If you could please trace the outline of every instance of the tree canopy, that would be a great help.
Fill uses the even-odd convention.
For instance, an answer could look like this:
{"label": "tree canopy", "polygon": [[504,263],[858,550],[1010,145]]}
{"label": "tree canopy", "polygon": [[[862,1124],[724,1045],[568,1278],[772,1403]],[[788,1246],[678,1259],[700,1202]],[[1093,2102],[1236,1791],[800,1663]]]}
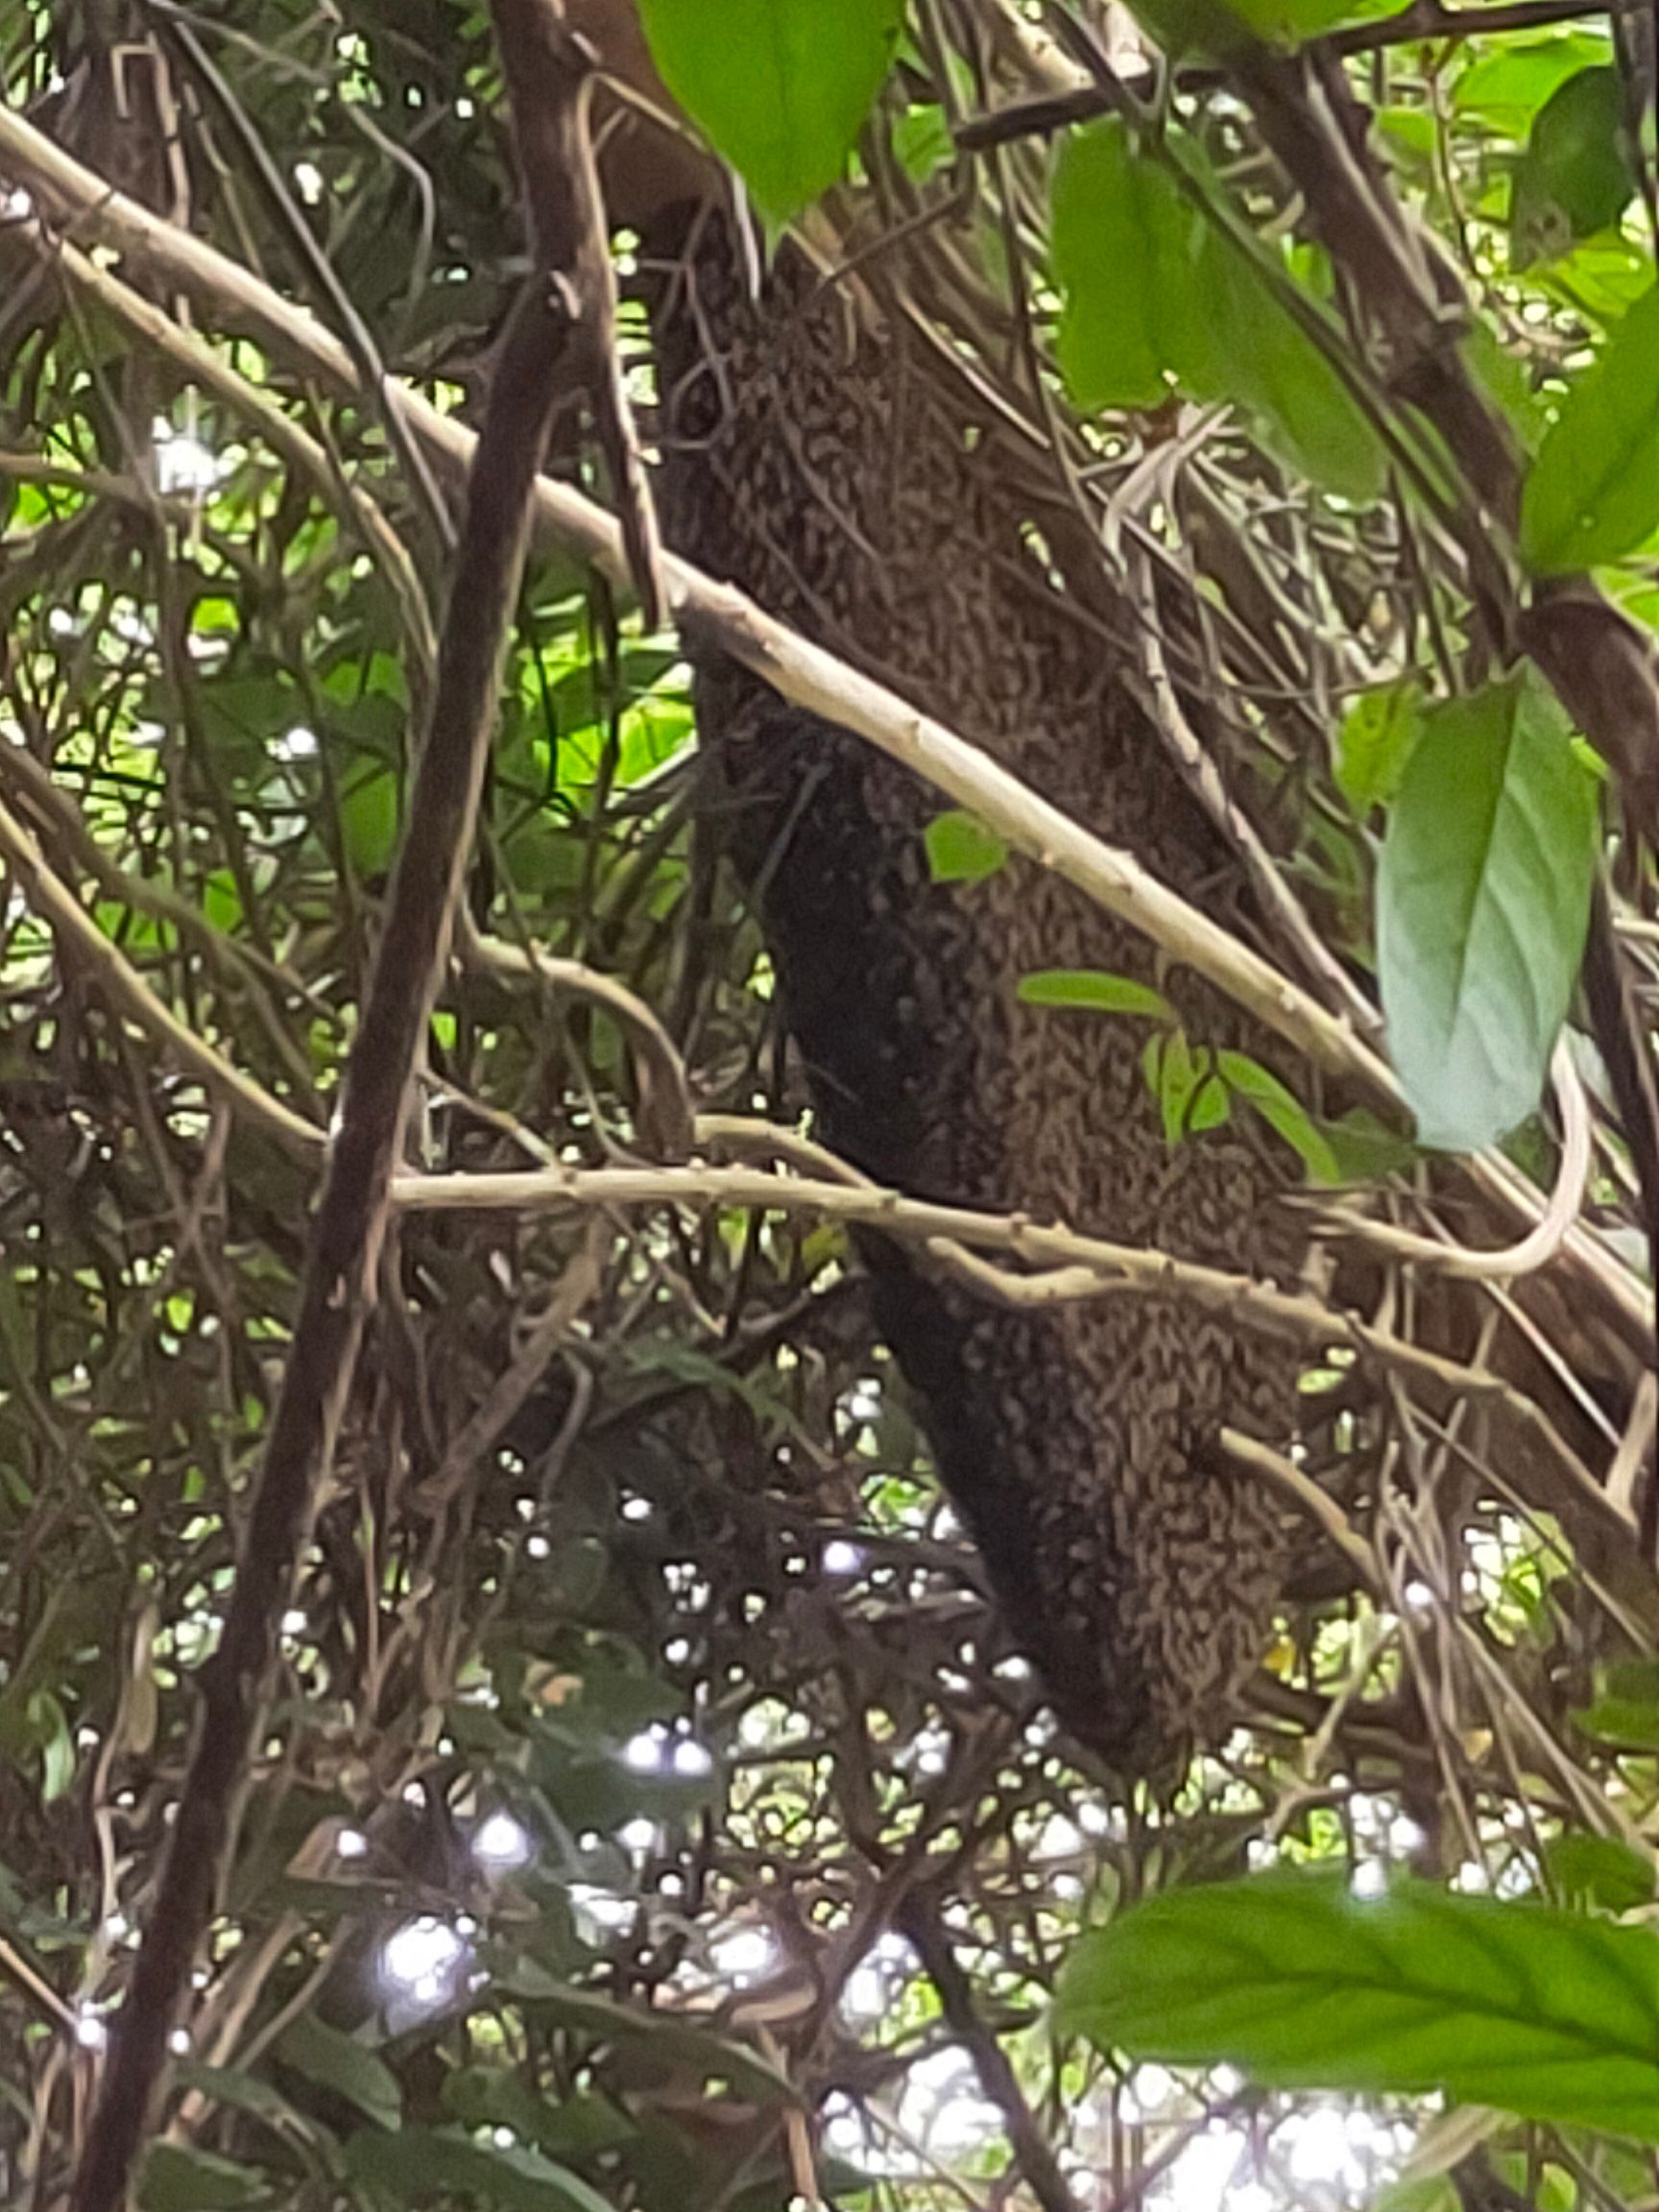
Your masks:
{"label": "tree canopy", "polygon": [[[1597,2212],[1659,2202],[1659,1504],[1655,1376],[1659,378],[1651,20],[1583,0],[365,0],[356,9],[9,0],[0,26],[0,2188],[18,2206],[759,2212],[787,2205]],[[732,216],[755,294],[798,251],[859,317],[902,322],[964,393],[964,446],[1002,436],[1019,545],[1084,627],[1108,595],[1135,620],[1090,635],[1249,886],[1249,922],[1058,808],[884,668],[703,574],[657,516],[662,383],[649,315],[652,214],[691,180]],[[706,663],[715,651],[927,786],[909,876],[969,906],[1014,868],[1059,876],[1149,945],[1144,975],[1037,962],[1013,995],[1063,1037],[1111,1024],[1173,1158],[1225,1127],[1273,1158],[1313,1258],[1295,1282],[866,1178],[822,1141],[754,888],[722,860]],[[1169,1298],[1294,1348],[1297,1433],[1221,1440],[1301,1535],[1239,1721],[1163,1777],[1119,1775],[1060,1724],[992,1589],[869,1301],[867,1231],[1009,1308]],[[1182,1009],[1192,974],[1240,1013],[1261,1051],[1204,1035]],[[999,1018],[966,987],[951,1023]]]}

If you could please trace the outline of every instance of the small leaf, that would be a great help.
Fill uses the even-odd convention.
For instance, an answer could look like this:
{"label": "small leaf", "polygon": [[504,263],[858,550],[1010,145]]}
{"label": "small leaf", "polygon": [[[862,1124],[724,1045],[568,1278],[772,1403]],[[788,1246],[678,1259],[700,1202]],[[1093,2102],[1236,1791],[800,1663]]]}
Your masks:
{"label": "small leaf", "polygon": [[1561,83],[1538,112],[1514,174],[1510,216],[1510,263],[1518,271],[1563,254],[1578,241],[1617,223],[1637,188],[1638,180],[1624,144],[1623,82],[1618,67],[1602,64],[1581,69]]}
{"label": "small leaf", "polygon": [[639,15],[653,58],[666,86],[703,131],[715,150],[740,173],[759,208],[777,224],[784,223],[836,180],[889,68],[904,12],[901,0],[640,0]]}
{"label": "small leaf", "polygon": [[384,2061],[353,2037],[308,2011],[298,2015],[276,2045],[276,2056],[281,2063],[306,2079],[328,2088],[379,2127],[396,2129],[402,2118],[401,2091],[397,2080]]}
{"label": "small leaf", "polygon": [[192,2146],[162,2141],[152,2144],[144,2161],[138,2193],[139,2212],[241,2212],[241,2208],[265,2204],[273,2200],[267,2178],[254,2170]]}
{"label": "small leaf", "polygon": [[1038,1007],[1071,1008],[1146,1016],[1173,1021],[1173,1011],[1166,999],[1157,991],[1131,978],[1094,970],[1058,970],[1036,971],[1021,977],[1016,990],[1020,1003]]}
{"label": "small leaf", "polygon": [[1659,285],[1651,285],[1630,308],[1606,344],[1598,361],[1575,379],[1523,487],[1520,549],[1531,572],[1542,575],[1570,572],[1616,560],[1640,545],[1659,522]]}
{"label": "small leaf", "polygon": [[1332,1145],[1298,1099],[1279,1078],[1248,1055],[1224,1049],[1217,1056],[1218,1072],[1234,1093],[1249,1103],[1263,1120],[1297,1153],[1312,1181],[1333,1186],[1342,1180],[1342,1172]]}
{"label": "small leaf", "polygon": [[1241,2067],[1270,2087],[1390,2094],[1442,2093],[1520,2115],[1659,2141],[1659,1940],[1651,1933],[1539,1906],[1446,1893],[1426,1883],[1405,1883],[1379,1900],[1357,1901],[1339,1876],[1273,1875],[1161,1894],[1077,1941],[1060,1981],[1057,2026],[1142,2060]]}
{"label": "small leaf", "polygon": [[1388,804],[1395,797],[1418,731],[1419,686],[1413,678],[1362,692],[1352,701],[1344,716],[1336,740],[1335,781],[1356,817],[1362,821],[1376,805]]}
{"label": "small leaf", "polygon": [[1609,1666],[1599,1671],[1596,1695],[1589,1707],[1573,1713],[1574,1721],[1584,1734],[1630,1749],[1659,1749],[1659,1661],[1631,1661]]}
{"label": "small leaf", "polygon": [[1572,752],[1566,715],[1529,670],[1428,713],[1389,821],[1378,879],[1378,949],[1382,1002],[1392,1054],[1425,1144],[1454,1150],[1476,1149],[1506,1133],[1535,1108],[1576,977],[1587,926],[1597,842],[1597,787]]}
{"label": "small leaf", "polygon": [[346,853],[354,873],[364,878],[379,876],[389,866],[397,837],[400,810],[399,781],[390,769],[375,765],[357,775],[341,795],[340,813]]}
{"label": "small leaf", "polygon": [[1231,1108],[1226,1087],[1216,1074],[1208,1048],[1194,1054],[1184,1032],[1178,1029],[1149,1040],[1142,1065],[1159,1104],[1166,1142],[1173,1148],[1187,1137],[1221,1125],[1229,1119]]}
{"label": "small leaf", "polygon": [[930,875],[935,883],[979,882],[999,871],[1008,859],[1008,849],[1002,838],[973,814],[951,809],[927,823],[924,835]]}
{"label": "small leaf", "polygon": [[1390,1129],[1366,1108],[1353,1108],[1339,1118],[1324,1120],[1318,1125],[1336,1165],[1338,1182],[1352,1184],[1378,1180],[1389,1174],[1406,1171],[1414,1166],[1418,1157],[1417,1147],[1407,1139]]}
{"label": "small leaf", "polygon": [[1613,1912],[1626,1912],[1650,1904],[1655,1896],[1656,1873],[1653,1858],[1615,1839],[1579,1831],[1556,1837],[1545,1846],[1545,1857],[1550,1872],[1567,1898],[1592,1903]]}

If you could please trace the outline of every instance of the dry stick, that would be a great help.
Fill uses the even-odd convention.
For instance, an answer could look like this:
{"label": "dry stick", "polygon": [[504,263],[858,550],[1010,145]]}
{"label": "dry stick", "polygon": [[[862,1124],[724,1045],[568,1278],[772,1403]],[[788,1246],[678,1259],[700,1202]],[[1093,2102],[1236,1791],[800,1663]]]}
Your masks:
{"label": "dry stick", "polygon": [[472,470],[431,711],[389,901],[385,931],[349,1067],[341,1115],[311,1238],[301,1308],[218,1653],[201,1669],[202,1710],[197,1739],[155,1904],[113,2039],[73,2200],[75,2212],[114,2212],[122,2201],[234,1830],[233,1803],[250,1754],[293,1573],[329,1464],[372,1293],[388,1214],[388,1190],[406,1122],[413,1072],[436,991],[472,834],[484,762],[494,717],[508,622],[526,562],[536,473],[554,406],[568,320],[559,298],[539,287],[522,300],[501,357]]}
{"label": "dry stick", "polygon": [[47,923],[62,953],[91,971],[110,1002],[247,1122],[273,1138],[288,1154],[314,1161],[325,1142],[324,1132],[236,1068],[171,1011],[48,864],[32,833],[5,804],[0,801],[0,861],[13,876],[29,906]]}
{"label": "dry stick", "polygon": [[[993,824],[1011,845],[1067,877],[1077,888],[1196,971],[1318,1064],[1396,1108],[1399,1093],[1386,1067],[1316,1001],[1142,869],[1133,857],[1093,837],[952,733],[769,616],[733,589],[713,583],[685,562],[666,555],[662,564],[672,607],[685,628],[695,625],[793,704],[855,732]],[[0,107],[0,170],[211,313],[240,318],[272,349],[343,395],[358,390],[350,355],[314,316],[285,301],[252,271],[110,188],[16,113]],[[542,480],[537,492],[539,520],[547,536],[619,582],[629,573],[618,526],[571,488]],[[1592,1236],[1578,1227],[1567,1238],[1567,1256],[1623,1341],[1644,1344],[1653,1321],[1650,1293]],[[1481,1192],[1528,1228],[1541,1211],[1536,1193],[1519,1184],[1501,1155],[1468,1163]],[[408,418],[440,457],[459,471],[471,452],[472,433],[411,393]]]}
{"label": "dry stick", "polygon": [[1406,1374],[1445,1396],[1470,1395],[1494,1404],[1539,1448],[1573,1498],[1627,1541],[1633,1527],[1538,1407],[1494,1372],[1441,1356],[1306,1295],[1281,1290],[1272,1283],[1030,1220],[908,1197],[879,1185],[777,1175],[766,1170],[693,1164],[682,1166],[634,1166],[429,1175],[400,1172],[392,1186],[395,1205],[412,1211],[550,1213],[665,1205],[810,1212],[926,1244],[939,1240],[1003,1253],[1048,1269],[1028,1285],[1045,1295],[1029,1303],[1066,1303],[1098,1295],[1179,1298],[1226,1316],[1230,1324],[1326,1349],[1341,1346],[1358,1358]]}

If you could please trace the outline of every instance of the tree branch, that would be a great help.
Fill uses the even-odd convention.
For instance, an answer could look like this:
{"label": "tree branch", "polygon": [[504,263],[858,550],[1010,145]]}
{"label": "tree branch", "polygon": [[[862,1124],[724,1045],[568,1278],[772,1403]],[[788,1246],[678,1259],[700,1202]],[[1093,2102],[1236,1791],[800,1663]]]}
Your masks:
{"label": "tree branch", "polygon": [[[719,645],[794,704],[857,733],[990,823],[1011,846],[1064,875],[1089,896],[1199,973],[1308,1057],[1397,1112],[1400,1094],[1385,1065],[1312,998],[1148,874],[1133,857],[1090,835],[964,740],[765,613],[741,594],[669,553],[662,565],[671,605],[684,625],[701,622]],[[276,354],[343,396],[359,389],[351,356],[312,314],[285,301],[250,270],[109,187],[16,113],[0,108],[0,170],[72,220],[77,228],[161,276],[205,313],[245,325]],[[620,530],[610,517],[571,488],[542,479],[536,491],[540,530],[618,582],[627,582],[628,566]],[[1651,1327],[1651,1301],[1643,1286],[1588,1232],[1576,1227],[1565,1245],[1575,1275],[1627,1341]],[[1481,1193],[1512,1219],[1532,1225],[1544,1207],[1498,1157],[1468,1164]],[[473,449],[473,433],[409,392],[409,420],[446,466],[462,471]]]}
{"label": "tree branch", "polygon": [[472,469],[427,731],[387,908],[386,928],[349,1066],[339,1122],[310,1243],[298,1321],[254,1496],[219,1651],[202,1670],[199,1730],[155,1902],[112,2042],[73,2197],[75,2212],[113,2212],[122,2203],[235,1828],[235,1799],[258,1723],[280,1619],[349,1390],[386,1225],[391,1174],[402,1142],[414,1070],[434,998],[471,840],[508,629],[529,544],[535,480],[558,392],[559,364],[570,325],[557,297],[539,285],[520,301],[497,371]]}

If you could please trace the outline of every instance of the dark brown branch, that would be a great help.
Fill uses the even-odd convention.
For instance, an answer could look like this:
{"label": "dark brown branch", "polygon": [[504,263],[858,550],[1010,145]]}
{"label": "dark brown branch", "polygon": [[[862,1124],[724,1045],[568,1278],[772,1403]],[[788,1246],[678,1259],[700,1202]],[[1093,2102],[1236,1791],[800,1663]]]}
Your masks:
{"label": "dark brown branch", "polygon": [[[1419,0],[1397,16],[1340,29],[1318,42],[1325,50],[1346,56],[1414,43],[1522,33],[1610,14],[1608,0],[1499,0],[1496,5],[1446,8],[1436,0]],[[1112,85],[1094,82],[1065,92],[1022,101],[968,119],[954,132],[955,142],[962,151],[981,151],[1030,136],[1046,135],[1117,110],[1121,101]],[[1214,77],[1213,68],[1178,71],[1183,88]]]}
{"label": "dark brown branch", "polygon": [[413,1073],[433,1000],[472,838],[483,767],[495,717],[501,664],[529,541],[536,479],[558,393],[570,325],[561,288],[541,282],[521,300],[501,356],[472,469],[426,733],[387,909],[385,931],[349,1068],[339,1124],[315,1221],[292,1347],[257,1484],[220,1649],[201,1671],[200,1726],[154,1907],[112,2041],[73,2198],[75,2212],[115,2212],[123,2201],[236,1826],[236,1799],[254,1740],[291,1580],[333,1451],[373,1288],[393,1168],[401,1147]]}
{"label": "dark brown branch", "polygon": [[[1659,1096],[1648,1027],[1632,994],[1613,921],[1611,895],[1604,867],[1597,876],[1581,978],[1593,1033],[1605,1065],[1638,1188],[1652,1278],[1659,1282]],[[1651,1469],[1641,1496],[1640,1531],[1644,1558],[1652,1562],[1659,1538],[1659,1470]]]}
{"label": "dark brown branch", "polygon": [[1333,56],[1310,51],[1286,60],[1259,48],[1235,64],[1234,79],[1250,102],[1263,136],[1305,199],[1310,224],[1365,309],[1378,338],[1391,389],[1429,419],[1474,495],[1459,528],[1471,591],[1493,642],[1505,658],[1527,653],[1617,776],[1628,819],[1651,842],[1659,832],[1659,685],[1650,641],[1584,577],[1542,584],[1524,604],[1504,544],[1513,537],[1520,505],[1522,460],[1506,428],[1468,368],[1458,341],[1470,315],[1462,285],[1433,241],[1399,204],[1366,142],[1367,118]]}
{"label": "dark brown branch", "polygon": [[616,284],[609,248],[609,228],[592,141],[590,111],[595,58],[588,42],[566,27],[562,0],[493,0],[493,16],[512,107],[515,133],[537,251],[544,265],[568,273],[575,325],[573,368],[585,383],[621,528],[631,574],[648,627],[660,627],[665,612],[660,536],[616,344]]}
{"label": "dark brown branch", "polygon": [[905,1896],[895,1913],[895,1927],[912,1943],[938,1994],[945,2021],[972,2058],[983,2091],[1001,2112],[1017,2166],[1045,2212],[1080,2212],[1052,2147],[1027,2103],[1012,2064],[993,2032],[977,2017],[971,1982],[956,1959],[932,1891],[913,1890]]}

